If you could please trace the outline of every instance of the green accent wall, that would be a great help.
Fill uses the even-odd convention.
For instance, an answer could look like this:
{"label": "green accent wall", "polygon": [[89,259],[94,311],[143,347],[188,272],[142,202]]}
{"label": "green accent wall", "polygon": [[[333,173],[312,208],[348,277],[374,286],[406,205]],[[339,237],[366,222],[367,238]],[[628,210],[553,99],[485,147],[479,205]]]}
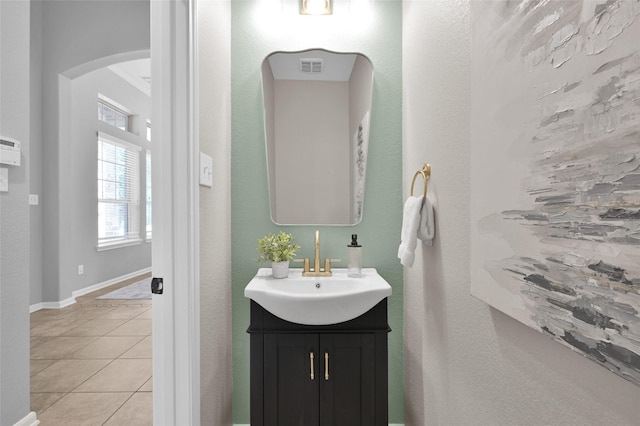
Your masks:
{"label": "green accent wall", "polygon": [[[393,293],[389,300],[389,323],[392,330],[389,336],[389,423],[403,423],[403,270],[396,255],[399,242],[402,216],[402,93],[402,5],[401,1],[373,1],[369,12],[356,17],[348,8],[348,1],[334,1],[335,14],[327,17],[308,17],[297,15],[297,2],[288,0],[270,2],[282,8],[270,9],[263,0],[232,1],[231,65],[232,81],[232,149],[231,159],[233,374],[233,420],[235,424],[249,424],[249,337],[246,331],[249,324],[249,300],[244,297],[244,288],[260,266],[255,262],[257,239],[268,233],[282,229],[293,234],[302,247],[299,257],[313,258],[313,242],[315,229],[320,229],[322,257],[346,258],[346,248],[352,233],[357,233],[363,248],[363,267],[374,267],[392,285]],[[357,226],[275,226],[270,219],[260,71],[263,59],[271,52],[300,50],[309,48],[323,48],[335,51],[364,53],[374,65],[374,87],[363,219]],[[299,194],[302,202],[313,194]]]}

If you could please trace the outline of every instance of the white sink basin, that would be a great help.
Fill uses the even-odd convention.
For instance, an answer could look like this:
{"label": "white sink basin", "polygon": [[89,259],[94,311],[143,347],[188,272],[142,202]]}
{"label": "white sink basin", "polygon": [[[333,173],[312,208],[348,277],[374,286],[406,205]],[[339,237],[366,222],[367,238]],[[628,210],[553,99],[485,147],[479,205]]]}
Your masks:
{"label": "white sink basin", "polygon": [[270,268],[260,268],[255,276],[245,288],[244,295],[258,303],[269,312],[280,318],[294,323],[310,325],[322,325],[335,324],[353,319],[365,313],[385,298],[392,294],[392,288],[377,272],[374,268],[362,268],[362,278],[347,277],[347,269],[341,268],[332,269],[333,277],[302,277],[302,269],[291,269],[288,278],[274,279]]}

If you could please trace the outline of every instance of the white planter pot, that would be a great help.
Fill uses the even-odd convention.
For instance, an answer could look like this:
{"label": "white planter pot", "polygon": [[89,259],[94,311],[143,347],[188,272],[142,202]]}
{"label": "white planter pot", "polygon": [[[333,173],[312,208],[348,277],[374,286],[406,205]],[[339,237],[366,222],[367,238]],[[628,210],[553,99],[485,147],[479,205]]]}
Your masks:
{"label": "white planter pot", "polygon": [[272,273],[274,278],[284,278],[288,277],[289,273],[289,261],[284,261],[280,262],[272,262]]}

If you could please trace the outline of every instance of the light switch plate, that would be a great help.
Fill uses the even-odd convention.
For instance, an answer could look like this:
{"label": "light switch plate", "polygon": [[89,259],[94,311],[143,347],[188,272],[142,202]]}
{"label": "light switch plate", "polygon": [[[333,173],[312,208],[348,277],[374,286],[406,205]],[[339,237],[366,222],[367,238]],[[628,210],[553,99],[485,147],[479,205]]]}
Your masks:
{"label": "light switch plate", "polygon": [[39,198],[38,194],[30,194],[29,197],[29,205],[39,205]]}
{"label": "light switch plate", "polygon": [[200,153],[200,185],[210,187],[212,187],[213,180],[212,173],[212,157],[209,156],[203,153]]}
{"label": "light switch plate", "polygon": [[8,169],[3,167],[1,168],[0,169],[0,192],[8,192]]}

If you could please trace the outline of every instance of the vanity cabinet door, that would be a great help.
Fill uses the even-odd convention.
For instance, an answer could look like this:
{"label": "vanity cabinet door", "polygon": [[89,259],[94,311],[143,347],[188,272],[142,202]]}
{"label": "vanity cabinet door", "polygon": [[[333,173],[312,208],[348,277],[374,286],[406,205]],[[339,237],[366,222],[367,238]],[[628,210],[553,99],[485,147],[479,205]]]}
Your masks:
{"label": "vanity cabinet door", "polygon": [[373,334],[264,334],[264,426],[368,426],[375,425],[375,343]]}
{"label": "vanity cabinet door", "polygon": [[314,426],[319,425],[319,382],[321,378],[319,368],[318,349],[318,334],[264,334],[264,389],[263,393],[264,409],[263,426]]}
{"label": "vanity cabinet door", "polygon": [[320,348],[322,377],[320,379],[320,426],[370,426],[382,423],[375,421],[375,342],[374,335],[370,333],[360,334],[320,334]]}
{"label": "vanity cabinet door", "polygon": [[323,326],[309,326],[290,323],[275,317],[255,302],[251,302],[251,325],[248,330],[251,338],[251,358],[250,363],[251,395],[250,414],[252,426],[388,426],[388,364],[387,341],[388,331],[385,299],[368,313],[349,322]]}

